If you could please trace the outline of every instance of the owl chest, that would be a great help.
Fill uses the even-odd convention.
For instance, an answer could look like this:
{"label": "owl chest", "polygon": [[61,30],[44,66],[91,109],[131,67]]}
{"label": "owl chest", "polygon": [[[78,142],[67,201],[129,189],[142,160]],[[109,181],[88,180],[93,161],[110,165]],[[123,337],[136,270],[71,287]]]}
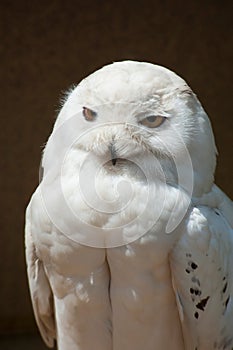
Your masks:
{"label": "owl chest", "polygon": [[[75,226],[75,230],[84,236],[90,235],[95,236],[101,231],[100,237],[104,237],[104,242],[99,243],[83,242],[90,246],[107,247],[105,248],[122,245],[134,241],[141,237],[156,226],[155,230],[158,234],[157,239],[164,230],[173,209],[174,205],[170,191],[167,185],[155,181],[151,183],[146,182],[144,178],[139,178],[131,177],[130,173],[124,172],[121,174],[101,173],[94,180],[86,181],[90,176],[79,175],[79,178],[75,178],[69,177],[69,181],[64,181],[63,193],[67,206],[72,213],[74,220],[69,222],[70,214],[63,218],[67,226]],[[120,241],[113,239],[117,235],[121,236]]]}
{"label": "owl chest", "polygon": [[[96,315],[104,320],[104,324],[110,324],[113,332],[111,341],[116,349],[133,349],[138,350],[145,349],[152,350],[156,347],[162,349],[165,343],[165,348],[182,349],[182,344],[179,320],[174,293],[172,286],[168,256],[169,249],[167,244],[161,240],[157,240],[156,233],[152,232],[145,235],[133,243],[118,247],[110,248],[94,248],[78,244],[59,234],[51,240],[50,248],[46,255],[46,269],[53,292],[57,300],[68,300],[72,297],[73,309],[66,308],[70,312],[69,316],[78,329],[78,319],[75,311],[81,312],[85,317],[85,324],[91,322]],[[167,333],[172,334],[169,339]]]}
{"label": "owl chest", "polygon": [[170,270],[168,260],[169,245],[167,243],[157,239],[156,235],[149,233],[144,236],[133,243],[111,249],[107,249],[106,258],[109,268],[112,288],[112,292],[117,298],[120,291],[124,291],[128,303],[133,303],[133,305],[143,305],[147,300],[156,298],[163,289],[163,295],[170,292],[171,283],[170,276]]}
{"label": "owl chest", "polygon": [[119,247],[107,248],[98,248],[90,247],[74,242],[59,232],[53,232],[53,235],[45,234],[40,240],[38,246],[41,257],[47,267],[49,275],[53,276],[55,291],[59,294],[65,295],[71,288],[76,288],[77,284],[82,283],[88,288],[94,289],[96,285],[101,284],[101,280],[105,281],[108,280],[112,293],[118,295],[124,291],[125,300],[129,303],[133,302],[137,299],[141,303],[135,303],[135,306],[145,302],[147,298],[154,297],[163,289],[163,296],[166,290],[170,294],[170,272],[168,262],[169,244],[165,241],[157,239],[156,232],[148,233],[136,241]]}
{"label": "owl chest", "polygon": [[[114,342],[115,349],[147,349],[151,350],[156,348],[161,349],[182,349],[182,340],[179,320],[174,293],[172,286],[172,282],[168,260],[167,249],[156,244],[156,240],[148,239],[147,243],[138,241],[133,244],[107,251],[107,256],[110,272],[110,288],[109,295],[111,302],[112,316],[111,314],[114,333],[112,334],[121,335],[115,337]],[[130,337],[129,334],[134,334],[134,337]],[[170,338],[166,337],[169,332]]]}

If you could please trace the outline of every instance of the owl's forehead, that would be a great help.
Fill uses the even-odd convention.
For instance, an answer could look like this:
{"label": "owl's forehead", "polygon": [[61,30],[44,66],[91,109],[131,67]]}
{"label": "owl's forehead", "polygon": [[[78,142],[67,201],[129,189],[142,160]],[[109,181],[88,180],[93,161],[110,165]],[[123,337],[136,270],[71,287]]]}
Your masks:
{"label": "owl's forehead", "polygon": [[186,84],[183,79],[182,79],[174,73],[163,67],[140,62],[125,61],[127,62],[120,62],[109,65],[95,72],[82,81],[79,87],[79,97],[84,101],[84,100],[91,105],[96,105],[108,103],[115,103],[146,104],[152,101],[156,103],[165,95],[171,94],[173,90],[178,90],[183,88]]}

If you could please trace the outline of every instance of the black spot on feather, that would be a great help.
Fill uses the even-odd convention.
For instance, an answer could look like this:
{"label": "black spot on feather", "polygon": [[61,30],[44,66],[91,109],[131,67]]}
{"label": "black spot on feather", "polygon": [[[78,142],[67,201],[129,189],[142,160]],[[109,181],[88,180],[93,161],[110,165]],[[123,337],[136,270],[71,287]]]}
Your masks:
{"label": "black spot on feather", "polygon": [[225,302],[225,307],[226,309],[229,302],[230,298],[230,297],[229,295]]}
{"label": "black spot on feather", "polygon": [[228,283],[226,282],[222,291],[224,294],[226,291]]}
{"label": "black spot on feather", "polygon": [[209,299],[209,296],[207,297],[206,298],[201,300],[196,306],[197,308],[203,311],[204,311],[205,308]]}
{"label": "black spot on feather", "polygon": [[193,261],[191,264],[191,268],[194,270],[199,266],[195,263]]}

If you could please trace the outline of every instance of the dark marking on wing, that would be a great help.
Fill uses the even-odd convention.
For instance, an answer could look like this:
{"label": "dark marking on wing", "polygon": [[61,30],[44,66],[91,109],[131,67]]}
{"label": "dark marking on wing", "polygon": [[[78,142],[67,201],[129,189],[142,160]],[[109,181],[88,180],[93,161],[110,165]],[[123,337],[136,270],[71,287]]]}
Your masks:
{"label": "dark marking on wing", "polygon": [[226,282],[222,291],[224,294],[226,291],[228,283]]}
{"label": "dark marking on wing", "polygon": [[229,303],[230,299],[230,294],[223,304],[224,309],[223,314],[224,315],[227,309],[227,307]]}
{"label": "dark marking on wing", "polygon": [[201,295],[202,293],[200,290],[192,288],[190,288],[190,293],[193,294],[197,295]]}
{"label": "dark marking on wing", "polygon": [[225,302],[225,306],[227,309],[228,302],[229,304],[230,297],[229,295]]}
{"label": "dark marking on wing", "polygon": [[206,298],[201,300],[196,306],[196,308],[200,309],[200,310],[204,311],[206,306],[209,299],[209,296],[207,297]]}
{"label": "dark marking on wing", "polygon": [[188,261],[189,268],[190,266],[192,270],[193,270],[197,269],[198,265],[193,261]]}
{"label": "dark marking on wing", "polygon": [[193,261],[191,264],[191,268],[194,270],[199,266],[195,263]]}

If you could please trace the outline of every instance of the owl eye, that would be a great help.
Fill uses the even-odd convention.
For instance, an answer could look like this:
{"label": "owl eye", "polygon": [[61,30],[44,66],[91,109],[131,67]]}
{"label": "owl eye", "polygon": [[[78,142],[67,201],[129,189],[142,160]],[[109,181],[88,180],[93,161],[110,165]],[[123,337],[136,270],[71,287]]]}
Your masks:
{"label": "owl eye", "polygon": [[86,107],[83,107],[83,115],[87,121],[92,121],[96,118],[97,114],[96,112]]}
{"label": "owl eye", "polygon": [[140,121],[141,124],[150,128],[154,128],[158,127],[164,122],[166,118],[162,116],[149,116]]}

